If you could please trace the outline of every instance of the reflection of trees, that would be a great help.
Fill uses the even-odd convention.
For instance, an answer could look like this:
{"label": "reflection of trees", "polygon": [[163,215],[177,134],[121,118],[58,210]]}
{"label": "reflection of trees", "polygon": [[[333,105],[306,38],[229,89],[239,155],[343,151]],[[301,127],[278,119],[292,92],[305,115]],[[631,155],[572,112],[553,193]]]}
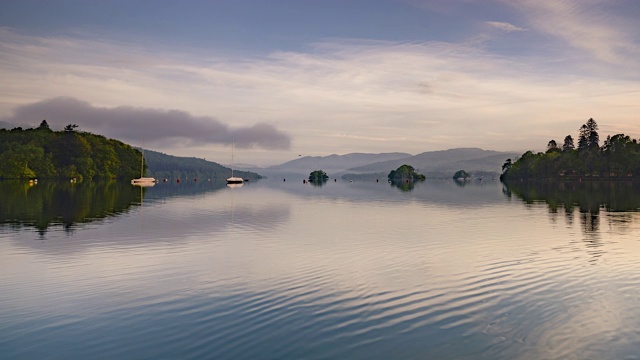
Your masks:
{"label": "reflection of trees", "polygon": [[606,181],[588,181],[584,182],[520,182],[504,184],[508,189],[504,191],[505,195],[512,194],[528,204],[545,202],[552,214],[560,209],[564,209],[566,224],[573,225],[575,217],[575,209],[579,210],[579,224],[584,234],[583,243],[594,262],[604,253],[600,232],[601,220],[601,209],[607,210],[608,225],[612,228],[624,231],[629,225],[633,218],[630,213],[640,211],[640,183],[634,182]]}
{"label": "reflection of trees", "polygon": [[604,252],[602,243],[600,239],[600,217],[598,212],[580,212],[580,219],[582,227],[585,234],[584,242],[588,253],[592,258],[592,262],[596,261]]}
{"label": "reflection of trees", "polygon": [[566,206],[564,207],[565,211],[565,221],[566,221],[568,225],[572,225],[574,220],[574,207],[572,206]]}
{"label": "reflection of trees", "polygon": [[[598,232],[600,220],[599,216],[601,208],[612,214],[619,213],[640,211],[640,183],[634,182],[610,181],[589,181],[581,182],[569,181],[567,182],[527,182],[507,183],[506,186],[519,198],[528,203],[544,201],[551,208],[560,207],[564,208],[567,221],[572,223],[574,215],[574,208],[578,208],[581,214],[581,223],[585,232]],[[628,215],[623,219],[631,219]]]}
{"label": "reflection of trees", "polygon": [[323,180],[322,179],[318,180],[315,180],[311,181],[310,179],[309,183],[316,187],[321,187],[327,183],[327,180]]}
{"label": "reflection of trees", "polygon": [[31,226],[36,228],[42,237],[45,233],[48,227],[54,225],[62,225],[65,231],[72,231],[74,226],[79,223],[86,223],[125,211],[134,204],[140,204],[143,195],[141,189],[122,182],[94,182],[88,181],[77,183],[54,181],[43,181],[34,185],[19,181],[1,181],[0,186],[0,224],[5,224],[11,226]]}
{"label": "reflection of trees", "polygon": [[402,191],[406,192],[410,191],[414,189],[415,183],[414,181],[406,180],[402,181],[404,180],[397,181],[391,180],[390,183],[392,186],[397,188]]}
{"label": "reflection of trees", "polygon": [[640,207],[640,183],[615,181],[593,181],[577,182],[510,182],[505,184],[507,188],[504,192],[511,192],[528,204],[543,201],[547,203],[550,208],[564,207],[566,209],[577,206],[582,213],[592,213],[597,214],[602,207],[609,212],[639,211]]}
{"label": "reflection of trees", "polygon": [[599,231],[600,223],[600,218],[598,213],[588,212],[581,212],[580,215],[581,223],[585,233],[595,233]]}
{"label": "reflection of trees", "polygon": [[464,179],[456,179],[458,178],[454,179],[454,183],[459,186],[462,187],[466,186],[466,185],[468,181]]}

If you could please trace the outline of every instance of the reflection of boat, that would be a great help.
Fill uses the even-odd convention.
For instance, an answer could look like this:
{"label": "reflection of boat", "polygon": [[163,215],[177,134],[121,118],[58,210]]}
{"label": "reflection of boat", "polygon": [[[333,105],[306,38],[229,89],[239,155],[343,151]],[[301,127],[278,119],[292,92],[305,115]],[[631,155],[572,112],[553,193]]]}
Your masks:
{"label": "reflection of boat", "polygon": [[141,177],[136,179],[131,179],[131,184],[134,185],[146,187],[154,186],[156,181],[155,178],[151,177],[143,177],[144,173],[144,149],[142,149],[141,166]]}
{"label": "reflection of boat", "polygon": [[236,188],[244,186],[242,182],[238,183],[233,183],[228,181],[230,180],[227,180],[227,186],[231,188]]}
{"label": "reflection of boat", "polygon": [[233,153],[234,145],[232,142],[232,156],[231,173],[231,177],[226,180],[227,182],[227,184],[242,184],[243,182],[243,178],[233,176]]}

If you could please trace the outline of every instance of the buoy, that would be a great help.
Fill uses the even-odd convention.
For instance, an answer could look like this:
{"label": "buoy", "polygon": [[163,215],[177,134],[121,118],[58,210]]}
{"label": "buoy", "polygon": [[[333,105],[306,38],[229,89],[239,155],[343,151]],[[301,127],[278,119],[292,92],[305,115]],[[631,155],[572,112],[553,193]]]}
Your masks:
{"label": "buoy", "polygon": [[180,179],[177,179],[177,183],[180,183]]}

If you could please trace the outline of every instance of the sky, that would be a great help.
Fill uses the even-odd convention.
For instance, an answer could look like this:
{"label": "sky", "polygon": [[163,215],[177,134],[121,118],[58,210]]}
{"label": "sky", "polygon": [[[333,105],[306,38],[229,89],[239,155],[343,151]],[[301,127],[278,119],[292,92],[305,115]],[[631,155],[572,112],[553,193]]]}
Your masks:
{"label": "sky", "polygon": [[324,156],[329,154],[403,152],[412,154],[467,146],[502,151],[543,151],[551,138],[561,144],[566,134],[577,138],[578,128],[590,118],[597,120],[601,138],[619,133],[640,138],[640,7],[635,0],[439,0],[211,0],[207,1],[129,0],[4,0],[0,2],[0,127],[37,126],[44,118],[55,131],[69,124],[78,124],[80,129],[172,155],[197,157],[225,164],[233,162],[263,166],[278,164],[303,156]]}

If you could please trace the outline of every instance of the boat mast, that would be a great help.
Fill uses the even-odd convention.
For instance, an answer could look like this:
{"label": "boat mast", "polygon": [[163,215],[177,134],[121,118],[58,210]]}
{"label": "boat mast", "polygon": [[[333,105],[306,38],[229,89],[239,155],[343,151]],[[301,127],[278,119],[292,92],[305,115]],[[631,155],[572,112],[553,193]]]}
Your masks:
{"label": "boat mast", "polygon": [[144,148],[143,147],[141,152],[142,154],[141,161],[141,179],[144,175]]}

